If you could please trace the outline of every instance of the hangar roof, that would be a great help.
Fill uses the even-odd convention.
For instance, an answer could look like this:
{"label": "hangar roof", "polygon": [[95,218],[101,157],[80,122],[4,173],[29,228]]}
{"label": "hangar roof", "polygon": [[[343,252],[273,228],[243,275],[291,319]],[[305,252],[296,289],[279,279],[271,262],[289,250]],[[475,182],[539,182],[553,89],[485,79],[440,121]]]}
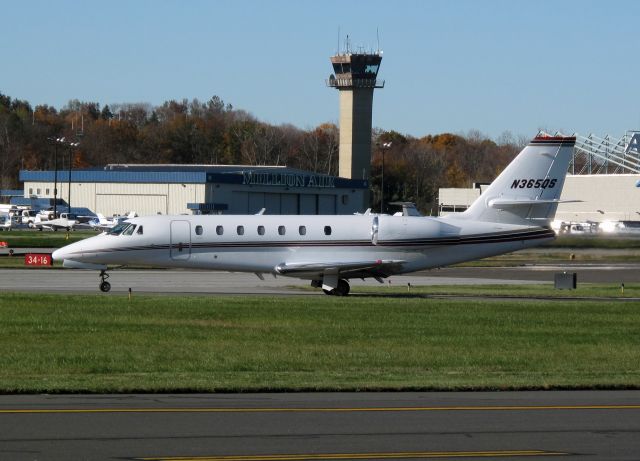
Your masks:
{"label": "hangar roof", "polygon": [[[213,183],[286,185],[293,182],[298,178],[315,177],[318,183],[332,183],[335,187],[354,188],[368,188],[368,181],[334,177],[293,168],[278,166],[218,165],[169,165],[111,164],[104,168],[74,169],[71,173],[73,182],[149,183]],[[19,177],[20,181],[41,182],[53,182],[55,177],[55,171],[43,171],[21,170]],[[57,175],[58,181],[63,182],[67,180],[69,175],[69,170],[58,170]]]}

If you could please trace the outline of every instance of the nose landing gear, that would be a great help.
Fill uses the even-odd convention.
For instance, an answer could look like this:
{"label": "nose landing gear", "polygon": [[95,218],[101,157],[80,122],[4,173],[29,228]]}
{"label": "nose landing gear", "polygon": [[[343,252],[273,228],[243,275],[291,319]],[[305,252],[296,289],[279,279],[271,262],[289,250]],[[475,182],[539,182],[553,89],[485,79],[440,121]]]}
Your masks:
{"label": "nose landing gear", "polygon": [[99,289],[103,292],[109,292],[111,288],[111,284],[107,281],[105,280],[109,278],[109,274],[107,274],[106,270],[101,270],[100,274],[101,282],[99,285]]}

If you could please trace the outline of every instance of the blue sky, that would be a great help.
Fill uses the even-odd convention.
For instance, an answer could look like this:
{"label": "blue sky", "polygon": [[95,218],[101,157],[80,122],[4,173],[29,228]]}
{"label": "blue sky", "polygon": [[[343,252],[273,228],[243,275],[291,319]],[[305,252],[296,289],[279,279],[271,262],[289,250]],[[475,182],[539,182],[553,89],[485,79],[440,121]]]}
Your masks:
{"label": "blue sky", "polygon": [[374,93],[373,126],[417,136],[446,132],[463,133],[473,129],[497,139],[505,130],[517,135],[533,136],[539,128],[555,131],[620,135],[629,129],[640,129],[640,106],[637,93],[640,81],[640,37],[634,27],[640,14],[640,1],[509,0],[287,1],[209,1],[113,0],[102,2],[60,0],[16,2],[5,0],[0,2],[2,14],[0,92],[36,104],[47,103],[61,109],[70,98],[101,103],[146,102],[156,105],[170,99],[195,98],[207,101],[213,94],[271,124],[290,123],[305,129],[338,120],[338,93],[323,83],[331,72],[329,58],[338,47],[338,30],[351,36],[352,44],[376,48],[376,29],[384,55],[379,76],[387,82],[385,88]]}

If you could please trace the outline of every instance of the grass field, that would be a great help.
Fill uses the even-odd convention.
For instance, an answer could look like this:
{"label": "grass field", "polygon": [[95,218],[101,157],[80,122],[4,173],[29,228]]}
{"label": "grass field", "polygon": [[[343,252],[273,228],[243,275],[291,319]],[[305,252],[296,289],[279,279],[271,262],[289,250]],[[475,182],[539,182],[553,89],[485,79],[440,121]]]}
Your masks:
{"label": "grass field", "polygon": [[[576,298],[584,300],[597,299],[605,301],[611,299],[640,298],[640,285],[634,284],[626,284],[623,291],[620,284],[599,284],[579,283],[576,290],[557,290],[553,288],[553,282],[547,283],[519,285],[484,284],[480,285],[428,285],[407,287],[403,286],[374,285],[368,286],[354,286],[350,292],[373,295],[383,295],[422,296],[426,297],[431,296],[445,295],[494,298],[508,298],[529,297],[538,298],[542,300],[552,298]],[[294,287],[299,289],[318,290],[311,287]]]}
{"label": "grass field", "polygon": [[271,297],[170,297],[136,296],[130,301],[125,297],[36,295],[3,293],[0,303],[0,392],[67,392],[317,390],[593,388],[640,387],[640,303],[625,301],[579,301],[467,300],[433,299],[396,294],[342,298],[301,296]]}
{"label": "grass field", "polygon": [[58,248],[92,236],[98,235],[96,231],[90,230],[73,231],[69,232],[61,231],[56,232],[52,231],[22,230],[12,230],[12,231],[0,233],[0,241],[6,241],[9,248]]}

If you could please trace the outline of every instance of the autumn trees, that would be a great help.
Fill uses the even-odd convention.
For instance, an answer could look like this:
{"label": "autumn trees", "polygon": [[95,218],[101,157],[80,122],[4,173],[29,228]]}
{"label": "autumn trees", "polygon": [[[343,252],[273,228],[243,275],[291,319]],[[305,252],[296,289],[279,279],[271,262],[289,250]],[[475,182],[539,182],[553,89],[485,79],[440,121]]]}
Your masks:
{"label": "autumn trees", "polygon": [[[80,138],[81,145],[73,159],[73,167],[102,167],[109,163],[243,164],[254,165],[284,165],[323,174],[338,175],[339,131],[336,125],[329,123],[305,130],[289,125],[276,126],[261,121],[245,111],[235,109],[216,95],[204,102],[197,100],[168,101],[159,106],[142,103],[113,104],[102,107],[98,103],[73,100],[59,111],[48,105],[31,106],[28,102],[0,94],[0,189],[17,187],[19,169],[53,169],[52,150],[46,138],[64,136],[68,139]],[[397,132],[375,129],[373,135],[371,198],[372,207],[377,210],[380,204],[383,145],[389,146],[385,149],[384,189],[385,201],[413,201],[427,214],[436,209],[435,201],[439,187],[469,187],[473,181],[490,182],[517,152],[519,143],[506,133],[497,143],[474,131],[464,135],[444,134],[414,138]]]}
{"label": "autumn trees", "polygon": [[375,211],[379,211],[380,205],[382,162],[384,154],[384,194],[385,212],[397,211],[387,204],[396,201],[413,201],[424,214],[437,214],[437,203],[438,189],[444,187],[471,187],[473,183],[490,183],[513,158],[523,146],[522,140],[516,141],[508,132],[502,135],[500,145],[474,131],[463,136],[448,133],[418,138],[409,137],[393,131],[375,131],[374,135],[372,165],[371,205]]}

